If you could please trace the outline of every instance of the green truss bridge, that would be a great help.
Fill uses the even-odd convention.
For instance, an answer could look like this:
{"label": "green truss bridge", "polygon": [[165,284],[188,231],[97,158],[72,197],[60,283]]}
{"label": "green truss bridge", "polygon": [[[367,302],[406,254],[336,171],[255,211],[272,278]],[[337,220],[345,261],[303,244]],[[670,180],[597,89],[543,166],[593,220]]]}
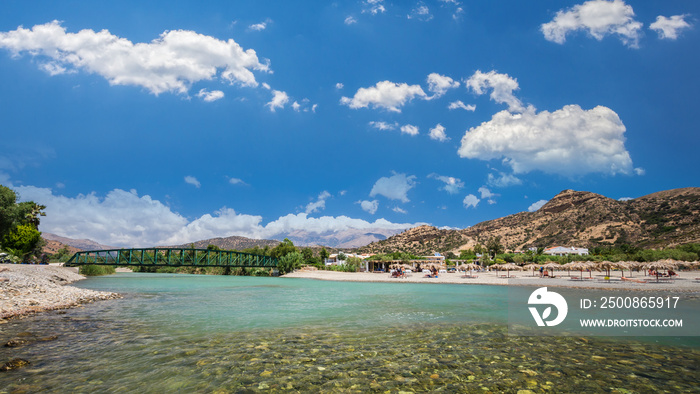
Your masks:
{"label": "green truss bridge", "polygon": [[94,265],[172,267],[186,266],[199,267],[214,267],[277,268],[278,260],[269,256],[265,256],[232,251],[184,248],[145,248],[143,249],[119,249],[84,251],[75,253],[64,265],[69,266]]}

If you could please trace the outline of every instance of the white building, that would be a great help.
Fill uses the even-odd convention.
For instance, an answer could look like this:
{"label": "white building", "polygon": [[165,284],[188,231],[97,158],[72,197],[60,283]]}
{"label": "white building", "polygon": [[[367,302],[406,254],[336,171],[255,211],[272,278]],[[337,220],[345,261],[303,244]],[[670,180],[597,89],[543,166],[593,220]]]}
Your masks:
{"label": "white building", "polygon": [[546,249],[543,253],[549,255],[561,256],[568,255],[588,255],[589,253],[588,248],[565,247],[559,246]]}

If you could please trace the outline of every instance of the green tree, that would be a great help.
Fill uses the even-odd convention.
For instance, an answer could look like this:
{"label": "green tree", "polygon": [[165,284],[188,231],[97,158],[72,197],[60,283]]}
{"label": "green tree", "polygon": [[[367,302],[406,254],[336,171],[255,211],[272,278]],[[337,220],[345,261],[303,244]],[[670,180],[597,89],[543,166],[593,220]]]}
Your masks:
{"label": "green tree", "polygon": [[220,251],[222,249],[216,245],[212,244],[208,244],[207,247],[208,250]]}
{"label": "green tree", "polygon": [[348,258],[347,257],[343,252],[340,252],[337,256],[337,260],[340,261],[344,261]]}
{"label": "green tree", "polygon": [[4,237],[3,242],[3,246],[9,250],[11,249],[16,256],[19,252],[19,257],[27,255],[34,250],[41,240],[41,234],[32,224],[23,224],[17,226]]}
{"label": "green tree", "polygon": [[298,252],[297,248],[294,245],[292,241],[287,238],[285,238],[281,243],[271,250],[270,256],[278,259],[287,255],[291,253]]}
{"label": "green tree", "polygon": [[488,240],[486,245],[486,249],[489,255],[493,257],[494,259],[497,254],[503,253],[504,249],[500,242],[500,236],[496,236],[498,237],[492,237]]}
{"label": "green tree", "polygon": [[319,257],[323,260],[327,259],[329,256],[329,252],[325,249],[327,248],[323,247],[320,252],[319,255]]}

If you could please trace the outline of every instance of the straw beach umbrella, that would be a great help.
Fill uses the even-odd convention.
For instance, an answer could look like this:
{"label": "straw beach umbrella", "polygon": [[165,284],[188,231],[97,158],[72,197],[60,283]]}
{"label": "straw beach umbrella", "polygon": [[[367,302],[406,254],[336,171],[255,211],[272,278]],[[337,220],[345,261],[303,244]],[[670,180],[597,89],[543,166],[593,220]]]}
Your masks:
{"label": "straw beach umbrella", "polygon": [[646,270],[653,270],[656,272],[657,282],[659,281],[659,277],[658,270],[673,270],[677,269],[677,264],[672,259],[666,259],[668,260],[663,260],[655,262],[648,263],[642,266]]}
{"label": "straw beach umbrella", "polygon": [[540,268],[540,265],[538,264],[532,263],[524,266],[523,267],[524,270],[532,270],[533,272],[533,276],[535,276],[535,272]]}
{"label": "straw beach umbrella", "polygon": [[591,270],[589,275],[592,279],[592,269],[594,268],[594,264],[589,262],[580,261],[578,262],[572,262],[570,267],[575,270],[579,270],[581,274],[581,278],[582,280],[582,276],[583,270]]}
{"label": "straw beach umbrella", "polygon": [[562,265],[558,263],[551,262],[544,265],[543,266],[545,269],[553,271],[551,276],[553,276],[553,272],[556,268],[556,270],[560,270],[562,266]]}
{"label": "straw beach umbrella", "polygon": [[506,270],[507,272],[507,277],[509,277],[509,271],[512,270],[522,270],[522,268],[512,263],[506,263],[504,264],[499,264],[497,268],[499,270]]}

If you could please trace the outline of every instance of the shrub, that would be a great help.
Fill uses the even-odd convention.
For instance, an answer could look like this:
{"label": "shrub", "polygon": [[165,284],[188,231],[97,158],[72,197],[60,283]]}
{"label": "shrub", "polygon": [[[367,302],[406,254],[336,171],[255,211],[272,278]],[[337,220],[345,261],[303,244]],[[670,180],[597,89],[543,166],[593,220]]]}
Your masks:
{"label": "shrub", "polygon": [[98,276],[112,274],[116,273],[115,267],[111,266],[93,265],[84,265],[86,266],[81,266],[79,270],[80,274],[87,276]]}

